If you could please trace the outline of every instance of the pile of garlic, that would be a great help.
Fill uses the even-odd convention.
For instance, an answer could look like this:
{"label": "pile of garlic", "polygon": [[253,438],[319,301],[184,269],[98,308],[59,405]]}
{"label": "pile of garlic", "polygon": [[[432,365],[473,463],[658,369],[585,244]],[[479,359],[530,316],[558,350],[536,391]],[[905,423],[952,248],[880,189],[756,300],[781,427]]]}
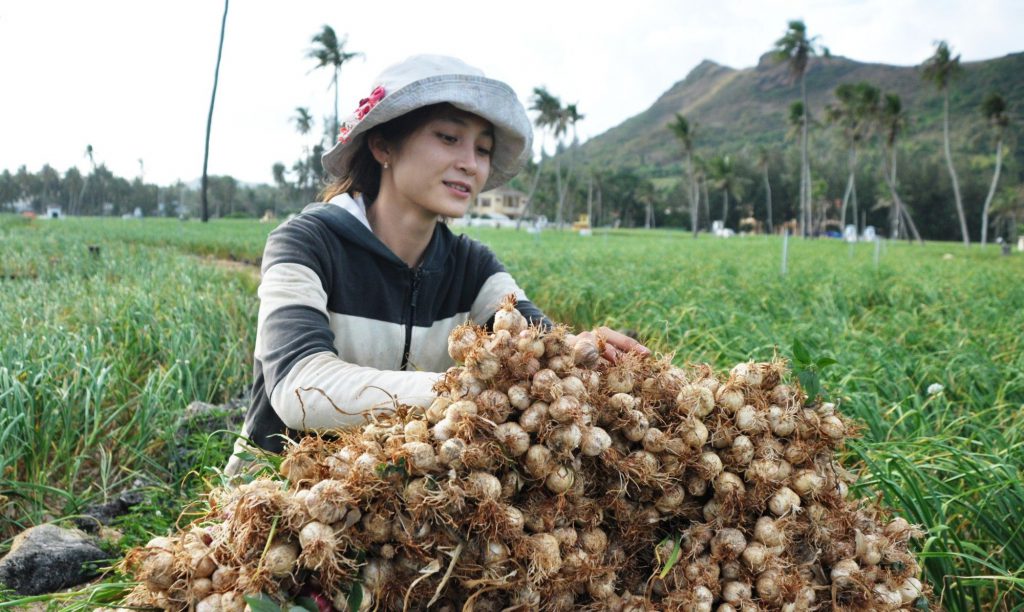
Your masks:
{"label": "pile of garlic", "polygon": [[536,610],[681,610],[729,612],[737,610],[910,610],[928,602],[908,540],[921,534],[902,518],[888,519],[881,507],[847,497],[852,476],[836,463],[835,452],[853,431],[831,403],[808,404],[800,388],[785,383],[785,363],[742,363],[720,377],[707,365],[679,369],[668,360],[627,355],[613,365],[599,358],[603,347],[583,342],[570,346],[563,328],[547,331],[530,326],[507,300],[490,331],[471,326],[459,327],[449,338],[449,352],[458,363],[437,385],[438,397],[427,410],[404,406],[357,429],[304,438],[288,449],[278,474],[210,493],[210,513],[182,532],[133,551],[125,563],[141,582],[124,603],[174,610],[244,610],[243,594],[263,593],[283,602],[308,594],[337,609]]}

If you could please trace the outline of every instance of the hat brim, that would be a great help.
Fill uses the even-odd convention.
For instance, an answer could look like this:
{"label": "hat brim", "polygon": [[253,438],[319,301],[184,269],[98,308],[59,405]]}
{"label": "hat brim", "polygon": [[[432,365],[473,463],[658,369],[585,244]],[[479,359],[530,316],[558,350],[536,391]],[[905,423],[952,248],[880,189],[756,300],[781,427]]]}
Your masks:
{"label": "hat brim", "polygon": [[324,169],[335,177],[347,176],[354,154],[362,145],[366,133],[373,128],[421,107],[442,103],[449,103],[458,108],[484,118],[493,125],[495,132],[495,146],[492,152],[490,174],[483,190],[496,188],[514,177],[526,164],[532,143],[532,127],[523,107],[512,89],[503,82],[483,77],[457,74],[431,76],[411,83],[381,99],[349,133],[345,142],[339,142],[321,157]]}

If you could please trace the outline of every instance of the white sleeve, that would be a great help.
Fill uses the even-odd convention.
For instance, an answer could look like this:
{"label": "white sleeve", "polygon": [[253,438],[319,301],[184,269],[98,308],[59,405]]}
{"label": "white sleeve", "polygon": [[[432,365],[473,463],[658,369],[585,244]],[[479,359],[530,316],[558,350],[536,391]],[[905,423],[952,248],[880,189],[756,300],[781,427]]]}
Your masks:
{"label": "white sleeve", "polygon": [[345,362],[332,353],[326,352],[307,356],[296,363],[284,378],[277,383],[270,395],[271,405],[288,428],[299,430],[338,428],[358,425],[365,421],[364,416],[373,412],[392,410],[395,401],[411,405],[428,406],[435,396],[432,387],[442,374],[430,372],[384,371]]}

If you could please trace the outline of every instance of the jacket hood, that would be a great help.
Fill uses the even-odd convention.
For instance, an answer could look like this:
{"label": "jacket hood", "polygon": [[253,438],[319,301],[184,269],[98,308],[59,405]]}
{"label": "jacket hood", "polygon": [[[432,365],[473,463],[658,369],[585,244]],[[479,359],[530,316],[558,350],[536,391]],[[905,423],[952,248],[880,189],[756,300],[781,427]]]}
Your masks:
{"label": "jacket hood", "polygon": [[[330,230],[341,238],[374,254],[399,268],[409,269],[409,266],[386,245],[358,218],[343,206],[320,203],[307,205],[302,214],[310,215],[320,220]],[[424,272],[435,272],[441,269],[457,239],[443,222],[437,222],[431,239],[424,254],[420,269]]]}

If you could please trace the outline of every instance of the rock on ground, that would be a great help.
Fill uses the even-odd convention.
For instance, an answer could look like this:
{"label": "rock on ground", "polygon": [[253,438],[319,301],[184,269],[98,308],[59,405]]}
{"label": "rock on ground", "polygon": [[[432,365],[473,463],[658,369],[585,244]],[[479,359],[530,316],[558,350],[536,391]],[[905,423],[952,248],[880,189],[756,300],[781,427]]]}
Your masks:
{"label": "rock on ground", "polygon": [[73,519],[74,524],[80,529],[90,534],[96,535],[103,526],[109,525],[117,518],[128,512],[134,506],[143,502],[144,498],[142,491],[124,491],[114,500],[104,503],[90,505],[83,510],[80,516]]}
{"label": "rock on ground", "polygon": [[22,595],[35,595],[52,592],[84,583],[98,573],[92,564],[108,559],[108,554],[96,546],[86,534],[76,529],[65,529],[52,524],[43,524],[29,529],[16,537],[10,551],[0,562],[0,582]]}

